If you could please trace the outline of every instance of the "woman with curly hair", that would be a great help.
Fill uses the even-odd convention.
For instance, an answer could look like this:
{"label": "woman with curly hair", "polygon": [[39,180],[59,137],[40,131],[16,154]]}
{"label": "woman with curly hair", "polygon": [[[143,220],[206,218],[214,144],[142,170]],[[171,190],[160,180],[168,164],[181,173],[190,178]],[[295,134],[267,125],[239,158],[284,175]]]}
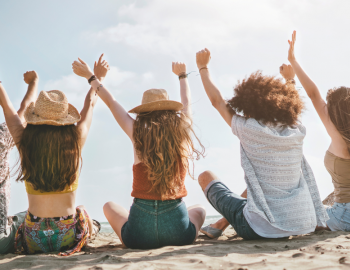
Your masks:
{"label": "woman with curly hair", "polygon": [[170,100],[166,91],[162,89],[151,89],[144,92],[141,104],[128,112],[136,114],[136,119],[131,118],[127,111],[117,102],[109,91],[99,82],[85,63],[81,60],[74,63],[74,72],[78,75],[84,77],[90,81],[92,86],[111,111],[120,126],[130,139],[133,145],[134,158],[133,171],[133,189],[131,195],[135,199],[129,211],[113,202],[106,203],[103,208],[105,216],[124,245],[129,248],[148,249],[171,245],[186,245],[194,242],[205,219],[205,210],[202,206],[198,205],[187,208],[182,198],[187,195],[185,184],[186,173],[190,171],[188,159],[198,159],[202,152],[195,149],[192,136],[198,140],[192,129],[190,98],[190,92],[186,72],[186,66],[182,63],[173,63],[173,72],[179,76],[181,99],[182,103]]}
{"label": "woman with curly hair", "polygon": [[212,104],[218,111],[240,141],[241,149],[241,164],[245,173],[245,179],[248,189],[240,196],[232,192],[218,178],[212,171],[204,171],[198,179],[207,199],[218,212],[224,217],[214,224],[202,228],[201,232],[212,238],[220,236],[230,223],[239,236],[247,240],[265,238],[278,238],[307,233],[314,231],[318,225],[325,228],[328,217],[322,204],[312,170],[303,155],[303,140],[306,134],[305,128],[299,121],[304,105],[294,85],[294,75],[291,68],[282,66],[280,71],[287,83],[272,76],[265,76],[260,72],[253,73],[249,77],[238,83],[234,89],[234,97],[226,101],[213,83],[209,73],[208,66],[210,59],[210,53],[207,48],[197,53],[197,64],[205,90]]}
{"label": "woman with curly hair", "polygon": [[295,30],[292,35],[292,40],[288,41],[290,45],[288,55],[288,59],[305,90],[312,102],[331,139],[331,144],[326,152],[324,160],[325,166],[331,176],[334,187],[334,193],[330,196],[333,202],[331,206],[327,206],[326,210],[330,218],[327,222],[328,229],[335,231],[350,231],[350,88],[346,87],[340,87],[329,90],[327,94],[326,101],[323,99],[317,86],[308,76],[297,61],[295,56],[294,49],[296,38]]}

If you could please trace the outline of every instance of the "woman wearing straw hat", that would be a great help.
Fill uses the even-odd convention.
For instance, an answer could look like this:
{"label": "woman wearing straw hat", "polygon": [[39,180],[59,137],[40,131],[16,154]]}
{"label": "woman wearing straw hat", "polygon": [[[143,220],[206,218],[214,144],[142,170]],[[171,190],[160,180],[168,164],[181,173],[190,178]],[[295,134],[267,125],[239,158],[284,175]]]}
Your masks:
{"label": "woman wearing straw hat", "polygon": [[[13,216],[8,216],[11,186],[9,163],[8,161],[11,150],[15,145],[6,123],[2,123],[0,126],[0,195],[0,254],[4,254],[9,252],[13,252],[15,235],[18,228],[23,222],[26,214],[26,211],[18,213]],[[24,80],[28,85],[28,89],[17,113],[22,122],[25,122],[24,117],[24,112],[27,106],[33,101],[34,101],[37,95],[37,88],[39,77],[35,71],[27,71],[24,75]],[[0,105],[5,106],[2,102],[5,91],[0,81]],[[4,110],[5,113],[8,110]]]}
{"label": "woman wearing straw hat", "polygon": [[170,100],[166,91],[162,89],[151,89],[144,92],[141,105],[136,107],[128,112],[136,114],[136,119],[131,118],[127,111],[116,101],[112,95],[93,74],[87,64],[80,60],[73,63],[73,69],[76,74],[89,80],[93,88],[110,109],[118,123],[131,140],[134,146],[133,185],[132,197],[134,197],[134,202],[130,210],[130,215],[127,210],[113,202],[106,203],[103,208],[106,217],[114,230],[125,245],[130,248],[139,248],[143,249],[154,248],[170,245],[182,245],[191,244],[196,238],[199,230],[205,219],[205,209],[198,205],[187,208],[182,200],[187,194],[184,182],[186,174],[189,169],[188,159],[198,158],[204,152],[195,149],[191,135],[196,137],[191,126],[190,92],[186,72],[186,66],[182,63],[173,63],[173,72],[179,76],[181,97],[182,103]]}
{"label": "woman wearing straw hat", "polygon": [[[24,181],[28,195],[29,208],[25,220],[17,231],[15,239],[15,252],[29,254],[59,251],[61,256],[67,256],[79,251],[85,244],[89,235],[94,235],[92,222],[83,206],[75,207],[75,202],[79,173],[81,166],[81,151],[86,140],[91,123],[93,110],[97,98],[91,88],[86,97],[83,109],[80,115],[75,107],[69,104],[65,94],[59,90],[41,91],[37,100],[28,106],[23,114],[28,126],[24,127],[5,92],[0,96],[8,125],[19,152],[21,160],[17,181]],[[102,55],[99,61],[95,66],[95,74],[102,80],[105,76],[109,68],[107,63],[101,61]]]}

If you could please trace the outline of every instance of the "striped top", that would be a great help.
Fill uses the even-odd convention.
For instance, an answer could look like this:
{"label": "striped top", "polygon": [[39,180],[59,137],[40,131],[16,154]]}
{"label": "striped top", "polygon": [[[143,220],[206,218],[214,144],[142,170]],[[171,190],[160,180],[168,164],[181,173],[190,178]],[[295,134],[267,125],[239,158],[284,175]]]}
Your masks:
{"label": "striped top", "polygon": [[245,173],[245,180],[247,184],[247,204],[245,210],[259,215],[277,229],[291,232],[296,231],[301,231],[320,226],[326,226],[326,220],[329,219],[322,203],[313,173],[303,154],[303,140],[306,134],[306,130],[304,126],[300,124],[294,127],[284,126],[278,126],[274,127],[262,124],[252,118],[246,118],[236,115],[233,116],[231,125],[233,133],[240,139],[241,147],[241,164]]}

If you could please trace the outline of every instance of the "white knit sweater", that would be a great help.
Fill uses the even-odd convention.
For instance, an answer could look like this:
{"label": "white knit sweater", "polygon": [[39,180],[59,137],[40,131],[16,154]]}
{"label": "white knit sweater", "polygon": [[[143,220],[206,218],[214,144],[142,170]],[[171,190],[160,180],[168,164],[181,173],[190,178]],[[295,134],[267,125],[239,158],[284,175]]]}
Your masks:
{"label": "white knit sweater", "polygon": [[245,173],[245,180],[247,184],[247,210],[257,214],[264,218],[273,226],[279,229],[287,231],[300,231],[319,226],[326,226],[326,220],[329,219],[322,203],[313,173],[303,154],[303,140],[306,134],[306,128],[301,124],[295,127],[281,126],[274,127],[262,124],[252,118],[246,118],[236,115],[233,116],[231,125],[233,133],[240,139],[241,145],[241,164]]}

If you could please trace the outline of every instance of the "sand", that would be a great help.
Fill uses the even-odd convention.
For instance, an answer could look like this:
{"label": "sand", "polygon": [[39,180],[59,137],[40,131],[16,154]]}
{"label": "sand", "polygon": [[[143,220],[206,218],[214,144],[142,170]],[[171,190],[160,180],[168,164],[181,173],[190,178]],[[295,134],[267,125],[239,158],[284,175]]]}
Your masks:
{"label": "sand", "polygon": [[350,234],[346,232],[337,232],[321,231],[305,235],[275,240],[266,240],[246,241],[236,235],[234,229],[227,229],[224,235],[217,239],[212,240],[201,234],[196,242],[192,245],[180,247],[170,246],[152,250],[141,250],[123,249],[119,240],[115,233],[102,233],[88,244],[84,251],[68,257],[60,257],[54,254],[30,255],[16,255],[12,254],[0,255],[0,270],[16,269],[134,269],[257,269],[350,269]]}

